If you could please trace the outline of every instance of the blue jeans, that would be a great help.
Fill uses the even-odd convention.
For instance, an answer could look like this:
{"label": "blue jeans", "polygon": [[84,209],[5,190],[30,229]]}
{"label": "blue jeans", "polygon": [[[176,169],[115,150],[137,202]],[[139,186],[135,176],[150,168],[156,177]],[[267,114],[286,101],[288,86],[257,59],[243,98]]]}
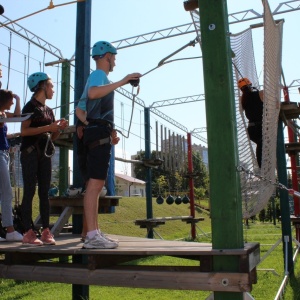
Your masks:
{"label": "blue jeans", "polygon": [[1,203],[2,221],[2,226],[4,227],[13,226],[12,211],[12,202],[13,196],[10,178],[9,169],[9,162],[10,160],[8,151],[4,151],[0,150],[0,199]]}

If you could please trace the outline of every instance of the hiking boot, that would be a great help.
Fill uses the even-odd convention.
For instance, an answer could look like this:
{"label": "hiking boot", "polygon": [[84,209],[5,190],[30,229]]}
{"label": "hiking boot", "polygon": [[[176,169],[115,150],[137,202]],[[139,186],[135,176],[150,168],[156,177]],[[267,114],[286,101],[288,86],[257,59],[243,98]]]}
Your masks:
{"label": "hiking boot", "polygon": [[18,232],[19,231],[14,231],[10,233],[6,233],[6,241],[20,242],[23,241],[23,235]]}
{"label": "hiking boot", "polygon": [[39,246],[43,245],[43,243],[42,241],[38,239],[36,235],[32,229],[29,229],[23,236],[23,241],[22,239],[23,244],[25,244],[29,246]]}
{"label": "hiking boot", "polygon": [[103,237],[101,234],[97,233],[94,237],[90,239],[88,236],[86,236],[85,241],[83,245],[83,248],[88,249],[113,249],[118,247],[118,243],[114,242],[112,242]]}
{"label": "hiking boot", "polygon": [[41,242],[42,240],[43,244],[48,245],[55,245],[56,243],[54,239],[54,237],[51,233],[49,229],[50,228],[45,228],[47,229],[44,229],[41,236]]}
{"label": "hiking boot", "polygon": [[99,232],[100,235],[107,240],[111,242],[119,244],[118,243],[120,242],[116,239],[113,239],[108,236],[102,232]]}

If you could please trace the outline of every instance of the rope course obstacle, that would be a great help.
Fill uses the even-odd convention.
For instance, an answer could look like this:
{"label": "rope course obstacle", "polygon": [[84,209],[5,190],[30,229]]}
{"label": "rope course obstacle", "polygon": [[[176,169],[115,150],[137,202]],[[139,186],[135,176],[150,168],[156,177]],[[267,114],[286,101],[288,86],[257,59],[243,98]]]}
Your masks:
{"label": "rope course obstacle", "polygon": [[[243,214],[244,218],[248,218],[256,214],[265,207],[267,203],[274,191],[274,186],[271,182],[275,181],[276,158],[277,138],[277,127],[280,108],[280,96],[281,86],[280,82],[281,70],[281,60],[282,38],[283,22],[275,23],[267,1],[263,1],[264,9],[264,82],[263,135],[262,168],[259,170],[253,149],[253,144],[249,139],[247,132],[247,125],[240,103],[240,90],[236,95],[236,110],[238,137],[239,157],[239,164],[245,168],[259,174],[263,179],[259,179],[245,173],[241,172],[241,187],[243,203]],[[232,49],[235,54],[233,60],[234,64],[235,78],[240,79],[242,73],[245,77],[249,76],[254,82],[254,86],[258,86],[258,80],[256,72],[253,49],[251,42],[251,30],[246,31],[231,38]]]}
{"label": "rope course obstacle", "polygon": [[[256,161],[254,147],[256,146],[251,142],[247,133],[247,122],[240,103],[240,92],[236,85],[235,101],[237,126],[238,142],[239,165],[250,172],[261,175],[259,179],[248,173],[241,172],[241,187],[243,207],[243,217],[248,218],[256,214],[263,209],[274,191],[274,186],[271,182],[275,182],[276,154],[277,130],[277,125],[280,108],[280,92],[281,86],[280,82],[281,66],[282,32],[283,22],[275,23],[267,1],[263,1],[264,9],[264,82],[264,99],[263,122],[263,161],[261,170],[260,171]],[[254,54],[251,27],[239,33],[231,35],[231,46],[233,53],[233,71],[235,83],[240,77],[246,77],[250,79],[254,86],[259,86],[259,82],[257,74]],[[195,28],[198,34],[199,45],[201,46],[200,36],[199,15],[197,10],[192,10],[191,14]]]}

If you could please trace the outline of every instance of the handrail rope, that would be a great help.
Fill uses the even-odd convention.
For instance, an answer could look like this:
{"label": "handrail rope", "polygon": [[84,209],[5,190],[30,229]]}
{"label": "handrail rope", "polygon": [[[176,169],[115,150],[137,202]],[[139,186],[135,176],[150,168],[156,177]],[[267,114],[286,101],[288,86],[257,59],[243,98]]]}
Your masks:
{"label": "handrail rope", "polygon": [[132,96],[133,94],[132,102],[131,117],[130,116],[129,126],[127,131],[127,135],[123,134],[124,133],[120,130],[116,129],[116,131],[120,133],[123,137],[128,138],[129,138],[130,131],[132,123],[133,114],[134,110],[135,97],[139,94],[140,88],[139,84],[137,87],[137,92],[138,93],[134,94],[134,86],[132,86]]}
{"label": "handrail rope", "polygon": [[249,175],[257,178],[261,180],[269,183],[280,189],[285,190],[289,192],[289,194],[296,195],[294,196],[300,197],[300,192],[297,191],[293,189],[290,189],[283,184],[277,181],[273,181],[268,179],[267,178],[255,173],[254,172],[239,165],[238,167],[236,168],[238,172],[243,172]]}
{"label": "handrail rope", "polygon": [[[28,78],[29,71],[30,65],[30,52],[31,46],[30,48],[30,44],[28,41],[28,53],[27,58],[28,56],[27,66],[26,77]],[[23,101],[25,106],[25,104],[27,99],[27,88],[26,91],[26,97]]]}
{"label": "handrail rope", "polygon": [[8,58],[8,68],[7,83],[7,91],[9,87],[10,74],[11,58],[11,49],[12,37],[12,33],[10,30],[10,45],[8,49],[9,53]]}
{"label": "handrail rope", "polygon": [[23,73],[24,71],[23,76],[24,74],[23,79],[23,101],[26,101],[27,95],[26,80],[26,62],[27,58],[25,54],[24,56],[24,68]]}

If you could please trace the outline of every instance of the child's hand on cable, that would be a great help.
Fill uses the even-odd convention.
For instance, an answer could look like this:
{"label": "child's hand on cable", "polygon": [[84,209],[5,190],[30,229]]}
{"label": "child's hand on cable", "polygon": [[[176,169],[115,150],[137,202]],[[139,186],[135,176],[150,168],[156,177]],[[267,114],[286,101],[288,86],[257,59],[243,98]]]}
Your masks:
{"label": "child's hand on cable", "polygon": [[78,138],[81,139],[83,138],[84,130],[85,126],[79,125],[76,130]]}
{"label": "child's hand on cable", "polygon": [[117,135],[117,131],[115,130],[113,130],[111,134],[111,144],[114,145],[119,144],[117,143],[121,140],[120,139]]}
{"label": "child's hand on cable", "polygon": [[60,119],[58,123],[60,127],[60,129],[65,129],[68,125],[68,120],[64,119]]}

